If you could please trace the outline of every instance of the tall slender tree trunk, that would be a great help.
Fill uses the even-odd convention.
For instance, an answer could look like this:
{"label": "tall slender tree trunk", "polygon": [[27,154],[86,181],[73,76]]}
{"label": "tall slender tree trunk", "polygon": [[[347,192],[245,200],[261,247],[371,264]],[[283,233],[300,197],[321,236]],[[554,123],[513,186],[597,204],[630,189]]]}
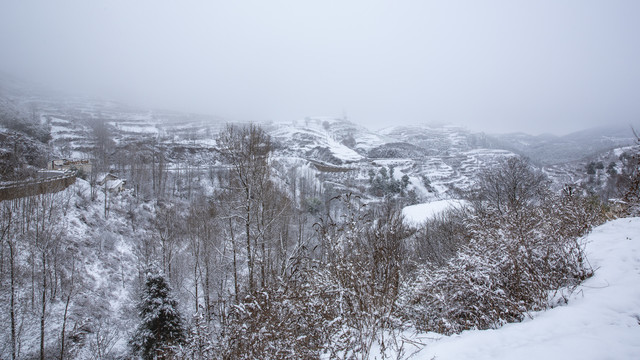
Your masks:
{"label": "tall slender tree trunk", "polygon": [[62,328],[61,333],[61,341],[60,360],[64,360],[65,342],[66,324],[67,322],[68,310],[71,298],[74,290],[75,266],[75,257],[74,255],[73,260],[71,276],[71,282],[69,291],[67,294],[64,311]]}
{"label": "tall slender tree trunk", "polygon": [[205,224],[203,235],[205,240],[203,242],[202,260],[204,263],[204,272],[201,264],[199,271],[202,285],[203,297],[204,304],[207,324],[209,324],[211,320],[211,316],[210,283],[210,256],[209,243],[211,240],[211,234],[209,230],[209,227]]}
{"label": "tall slender tree trunk", "polygon": [[46,255],[43,249],[42,258],[42,309],[40,325],[40,360],[45,360],[45,355],[44,353],[45,349],[45,327],[46,305],[46,292],[47,288],[46,271]]}
{"label": "tall slender tree trunk", "polygon": [[17,356],[16,351],[16,329],[15,306],[15,258],[13,242],[11,240],[9,243],[10,259],[10,301],[11,341],[12,356],[12,360],[15,360]]}
{"label": "tall slender tree trunk", "polygon": [[104,215],[105,219],[108,218],[108,194],[107,185],[107,181],[105,178],[104,187]]}
{"label": "tall slender tree trunk", "polygon": [[66,326],[68,311],[71,295],[71,290],[68,295],[65,303],[65,307],[64,311],[62,328],[61,333],[61,345],[60,356],[60,360],[64,360],[65,342],[65,338]]}
{"label": "tall slender tree trunk", "polygon": [[233,262],[234,284],[234,289],[235,301],[237,305],[239,302],[239,292],[238,283],[237,260],[237,251],[236,244],[234,236],[232,220],[230,218],[229,222],[231,239],[232,240],[233,252]]}
{"label": "tall slender tree trunk", "polygon": [[210,268],[209,259],[205,260],[204,287],[203,292],[204,290],[204,295],[205,309],[207,324],[209,324],[211,320],[211,310],[210,287]]}
{"label": "tall slender tree trunk", "polygon": [[253,256],[251,242],[250,226],[251,220],[251,215],[250,196],[251,192],[249,187],[246,191],[246,216],[245,220],[246,242],[247,253],[249,276],[249,280],[248,284],[249,288],[249,293],[253,295],[254,289],[254,269]]}
{"label": "tall slender tree trunk", "polygon": [[199,308],[199,304],[198,283],[198,272],[199,256],[196,252],[194,268],[193,270],[194,276],[194,282],[195,286],[194,290],[195,296],[195,309],[196,313],[198,312]]}

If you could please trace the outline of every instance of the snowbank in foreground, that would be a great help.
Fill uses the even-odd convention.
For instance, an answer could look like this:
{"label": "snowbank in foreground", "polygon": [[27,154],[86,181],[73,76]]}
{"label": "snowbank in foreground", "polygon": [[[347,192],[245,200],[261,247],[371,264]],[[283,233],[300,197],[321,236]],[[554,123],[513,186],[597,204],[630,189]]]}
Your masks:
{"label": "snowbank in foreground", "polygon": [[[570,297],[568,305],[535,314],[534,319],[507,325],[497,330],[466,331],[459,335],[446,336],[430,343],[412,359],[427,360],[434,358],[439,360],[454,359],[640,359],[640,218],[628,218],[612,221],[595,229],[586,239],[588,259],[595,270],[595,275],[576,289]],[[428,334],[425,338],[433,338],[435,334]]]}
{"label": "snowbank in foreground", "polygon": [[403,208],[402,212],[407,222],[416,225],[434,217],[445,210],[463,205],[465,202],[461,200],[440,200],[426,203],[408,206]]}

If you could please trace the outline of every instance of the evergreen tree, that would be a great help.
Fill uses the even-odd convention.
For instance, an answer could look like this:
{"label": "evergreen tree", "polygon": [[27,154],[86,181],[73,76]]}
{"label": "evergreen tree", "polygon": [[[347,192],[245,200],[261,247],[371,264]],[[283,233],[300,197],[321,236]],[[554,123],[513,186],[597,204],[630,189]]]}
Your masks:
{"label": "evergreen tree", "polygon": [[157,359],[170,358],[176,346],[184,342],[185,336],[184,322],[177,308],[177,301],[172,297],[170,287],[163,274],[156,271],[148,271],[146,278],[145,287],[141,302],[139,306],[141,322],[130,341],[133,351],[145,359]]}

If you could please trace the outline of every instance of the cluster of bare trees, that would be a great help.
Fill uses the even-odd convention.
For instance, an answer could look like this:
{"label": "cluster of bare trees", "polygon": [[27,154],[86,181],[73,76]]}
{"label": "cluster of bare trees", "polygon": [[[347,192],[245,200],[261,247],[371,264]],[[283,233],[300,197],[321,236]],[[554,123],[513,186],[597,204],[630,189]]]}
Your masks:
{"label": "cluster of bare trees", "polygon": [[[246,301],[278,288],[294,271],[296,257],[301,255],[312,234],[312,225],[301,225],[311,220],[293,201],[286,186],[282,188],[274,181],[272,174],[270,138],[258,126],[229,126],[218,137],[218,147],[223,163],[210,177],[218,185],[210,195],[201,190],[193,196],[185,197],[168,194],[149,203],[149,222],[145,225],[139,211],[129,209],[132,229],[141,233],[136,248],[140,275],[150,267],[157,266],[167,277],[185,310],[197,314],[199,334],[210,334],[208,339],[195,339],[187,344],[217,341],[219,345],[233,332],[234,310]],[[151,231],[143,232],[139,226],[146,226]]]}
{"label": "cluster of bare trees", "polygon": [[321,212],[308,206],[310,200],[324,195],[307,193],[308,183],[300,178],[296,186],[275,180],[271,155],[272,147],[269,136],[256,125],[236,126],[230,125],[217,137],[218,147],[224,165],[216,174],[217,187],[212,195],[190,198],[173,198],[153,202],[152,233],[140,242],[137,251],[140,272],[155,264],[167,277],[185,310],[195,314],[185,347],[176,350],[174,355],[196,358],[211,356],[211,348],[218,348],[217,356],[232,359],[317,357],[323,351],[337,358],[355,356],[365,359],[374,342],[393,324],[395,306],[405,265],[405,240],[410,233],[404,226],[397,206],[390,203],[383,207],[367,207],[355,196],[343,195],[324,201],[320,207],[333,209]]}
{"label": "cluster of bare trees", "polygon": [[[279,254],[286,252],[285,243],[278,247],[273,241],[277,225],[276,220],[288,207],[288,200],[275,187],[270,176],[269,156],[271,152],[271,145],[269,136],[261,129],[254,125],[241,128],[229,125],[226,130],[222,132],[218,139],[218,145],[223,157],[231,167],[226,180],[222,182],[230,205],[230,233],[234,222],[242,226],[242,235],[236,233],[233,237],[244,236],[243,245],[246,253],[247,281],[247,293],[254,293],[257,288],[263,288],[269,282],[274,269],[271,259]],[[234,273],[235,284],[238,274]],[[234,248],[234,256],[238,250]],[[287,240],[280,236],[280,240]]]}
{"label": "cluster of bare trees", "polygon": [[[10,326],[2,328],[2,354],[10,355],[10,359],[17,359],[24,355],[32,356],[34,352],[28,343],[38,338],[40,359],[51,358],[47,353],[52,339],[60,340],[59,346],[55,350],[62,358],[66,352],[64,340],[66,336],[69,305],[80,282],[76,274],[78,261],[76,251],[69,247],[65,233],[65,224],[60,220],[69,205],[69,192],[60,192],[30,196],[0,203],[1,240],[0,255],[0,279],[2,286],[2,319]],[[64,311],[58,316],[52,316],[50,309],[53,305]]]}
{"label": "cluster of bare trees", "polygon": [[410,231],[404,227],[398,208],[391,204],[378,208],[368,208],[355,196],[346,194],[330,200],[339,215],[335,216],[322,215],[315,225],[315,235],[302,245],[293,247],[286,259],[286,263],[277,276],[256,291],[248,293],[230,309],[228,320],[222,330],[222,347],[225,358],[316,358],[323,352],[334,358],[367,358],[373,344],[394,328],[395,307],[405,266],[405,241]]}

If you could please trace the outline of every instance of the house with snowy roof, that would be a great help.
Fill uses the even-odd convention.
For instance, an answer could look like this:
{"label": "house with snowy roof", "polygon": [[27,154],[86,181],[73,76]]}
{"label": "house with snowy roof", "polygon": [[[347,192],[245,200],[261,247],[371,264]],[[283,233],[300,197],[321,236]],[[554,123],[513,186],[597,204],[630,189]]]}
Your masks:
{"label": "house with snowy roof", "polygon": [[97,181],[98,186],[105,186],[108,191],[112,193],[119,193],[125,189],[126,181],[125,179],[122,179],[115,175],[110,173],[105,173],[107,174],[102,174],[98,176]]}

